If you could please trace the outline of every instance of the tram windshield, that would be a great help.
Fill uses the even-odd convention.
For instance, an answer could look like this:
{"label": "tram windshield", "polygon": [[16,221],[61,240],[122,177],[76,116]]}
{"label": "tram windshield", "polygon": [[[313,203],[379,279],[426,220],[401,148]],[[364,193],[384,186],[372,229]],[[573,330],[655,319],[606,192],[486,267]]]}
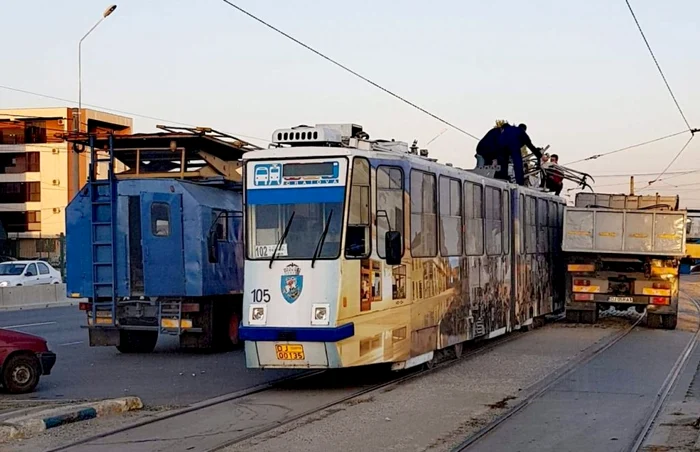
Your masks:
{"label": "tram windshield", "polygon": [[271,259],[274,253],[276,260],[295,259],[312,259],[316,257],[322,259],[338,258],[340,253],[340,242],[343,214],[343,202],[325,202],[320,203],[286,204],[257,204],[248,206],[248,222],[249,226],[248,245],[249,250],[248,255],[250,259]]}

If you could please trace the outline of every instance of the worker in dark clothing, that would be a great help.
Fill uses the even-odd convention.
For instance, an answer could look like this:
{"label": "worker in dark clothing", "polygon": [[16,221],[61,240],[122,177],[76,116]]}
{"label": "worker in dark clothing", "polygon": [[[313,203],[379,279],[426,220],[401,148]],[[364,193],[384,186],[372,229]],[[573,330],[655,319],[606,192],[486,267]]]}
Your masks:
{"label": "worker in dark clothing", "polygon": [[[509,125],[504,126],[503,131],[500,136],[500,145],[499,162],[502,170],[498,172],[495,177],[501,179],[508,179],[507,175],[508,159],[512,160],[516,183],[520,185],[525,185],[523,161],[521,152],[521,148],[525,146],[533,152],[537,158],[536,163],[538,166],[542,156],[541,149],[534,146],[526,132],[527,128],[525,124],[521,124],[517,127]],[[505,165],[505,172],[503,168]]]}
{"label": "worker in dark clothing", "polygon": [[[490,165],[498,158],[499,150],[499,144],[502,127],[497,126],[491,129],[479,142],[476,149],[477,159],[477,167]],[[483,161],[479,161],[480,157]]]}

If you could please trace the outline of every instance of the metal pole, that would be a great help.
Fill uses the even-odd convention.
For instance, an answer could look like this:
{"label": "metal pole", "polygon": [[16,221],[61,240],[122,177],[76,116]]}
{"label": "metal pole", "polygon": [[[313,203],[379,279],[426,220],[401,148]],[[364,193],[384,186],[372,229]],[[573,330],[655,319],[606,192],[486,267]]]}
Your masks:
{"label": "metal pole", "polygon": [[[74,119],[73,130],[76,134],[80,132],[82,123],[82,43],[95,28],[116,9],[116,5],[112,5],[103,12],[102,16],[79,41],[78,50],[78,84],[79,84],[77,120]],[[71,174],[70,192],[71,197],[76,195],[80,189],[80,173],[79,154],[74,146],[72,153],[72,161],[70,170]]]}
{"label": "metal pole", "polygon": [[634,195],[634,176],[630,176],[630,195]]}

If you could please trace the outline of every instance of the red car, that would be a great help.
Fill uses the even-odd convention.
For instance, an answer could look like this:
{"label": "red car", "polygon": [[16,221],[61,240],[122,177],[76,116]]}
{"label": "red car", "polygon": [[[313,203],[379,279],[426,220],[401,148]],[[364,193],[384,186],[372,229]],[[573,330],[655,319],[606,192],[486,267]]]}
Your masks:
{"label": "red car", "polygon": [[0,383],[8,392],[17,394],[30,392],[34,390],[38,383],[41,375],[49,375],[56,360],[56,355],[48,349],[47,343],[43,338],[29,334],[0,328]]}

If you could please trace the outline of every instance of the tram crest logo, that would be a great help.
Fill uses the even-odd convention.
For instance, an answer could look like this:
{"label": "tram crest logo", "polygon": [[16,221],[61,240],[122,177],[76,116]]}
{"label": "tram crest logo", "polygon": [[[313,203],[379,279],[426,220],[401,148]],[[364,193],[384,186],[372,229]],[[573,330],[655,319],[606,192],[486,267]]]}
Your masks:
{"label": "tram crest logo", "polygon": [[303,278],[300,267],[292,263],[284,267],[284,273],[281,277],[281,291],[282,295],[287,302],[291,304],[295,302],[299,297],[303,288]]}

